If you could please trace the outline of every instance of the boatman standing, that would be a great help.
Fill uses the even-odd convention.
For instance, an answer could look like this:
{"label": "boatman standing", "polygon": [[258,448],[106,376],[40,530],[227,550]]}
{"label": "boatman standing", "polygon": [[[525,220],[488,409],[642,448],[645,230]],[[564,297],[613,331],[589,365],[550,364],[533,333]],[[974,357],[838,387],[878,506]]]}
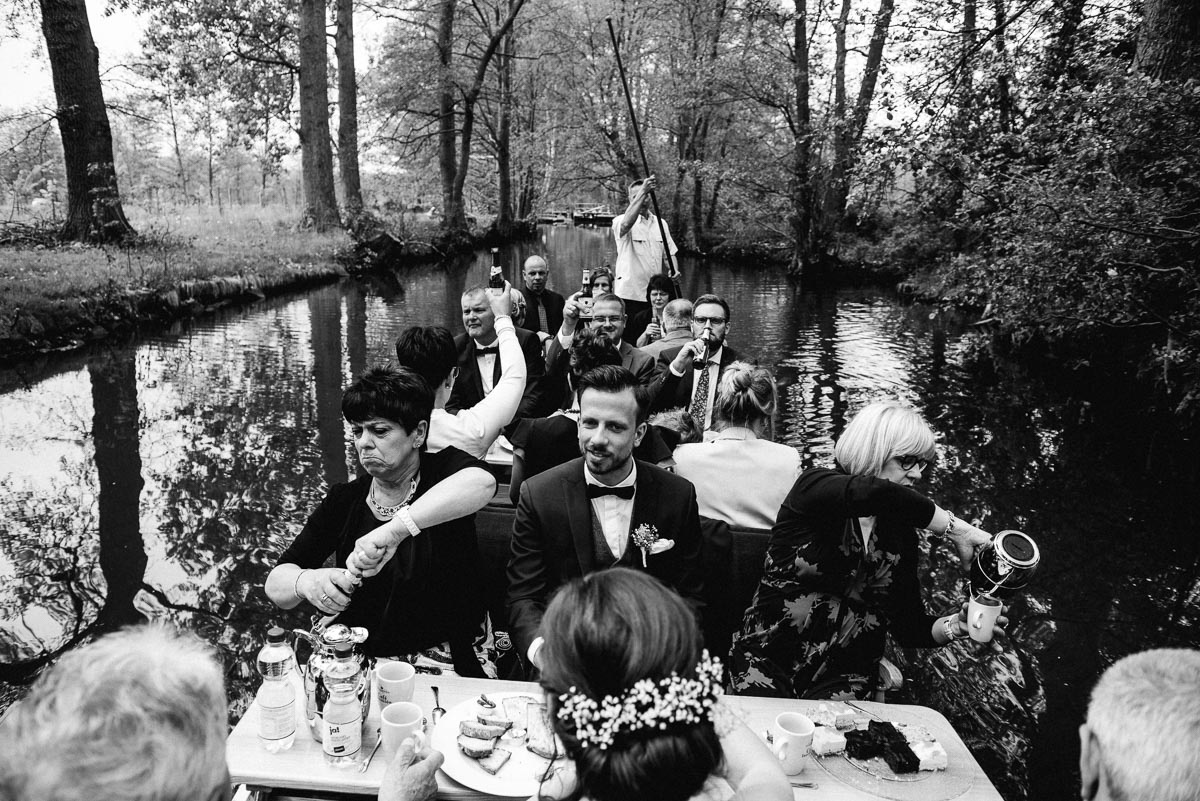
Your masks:
{"label": "boatman standing", "polygon": [[626,315],[630,317],[649,308],[648,289],[650,275],[662,272],[664,255],[663,234],[672,257],[678,251],[664,220],[660,234],[659,219],[650,210],[649,196],[656,186],[655,177],[651,176],[632,183],[628,187],[629,205],[624,213],[614,218],[612,226],[617,252],[615,267],[616,275],[614,293],[624,301]]}

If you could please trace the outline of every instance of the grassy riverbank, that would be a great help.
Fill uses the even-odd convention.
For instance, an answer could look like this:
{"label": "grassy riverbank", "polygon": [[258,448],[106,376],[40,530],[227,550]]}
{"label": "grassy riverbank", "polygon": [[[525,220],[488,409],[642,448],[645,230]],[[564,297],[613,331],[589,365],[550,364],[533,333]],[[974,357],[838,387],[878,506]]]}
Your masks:
{"label": "grassy riverbank", "polygon": [[[345,233],[320,234],[295,228],[295,209],[247,207],[219,210],[212,207],[188,207],[151,214],[134,206],[126,210],[140,237],[128,246],[88,247],[56,243],[52,225],[29,220],[0,226],[0,259],[0,362],[13,362],[40,351],[71,348],[150,322],[194,314],[228,303],[254,299],[313,282],[332,280],[347,273],[339,258],[349,253],[353,244]],[[415,233],[432,236],[432,225]]]}

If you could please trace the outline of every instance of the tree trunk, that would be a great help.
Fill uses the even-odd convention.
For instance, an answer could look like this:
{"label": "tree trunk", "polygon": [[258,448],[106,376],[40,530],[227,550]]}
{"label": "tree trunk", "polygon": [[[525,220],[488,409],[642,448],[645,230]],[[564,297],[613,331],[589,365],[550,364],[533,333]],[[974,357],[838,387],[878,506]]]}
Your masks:
{"label": "tree trunk", "polygon": [[338,77],[338,105],[339,115],[338,138],[339,165],[343,192],[343,199],[349,221],[353,221],[363,209],[358,152],[357,90],[354,50],[353,0],[336,0],[336,20],[335,49]]}
{"label": "tree trunk", "polygon": [[92,428],[98,491],[98,509],[99,563],[107,586],[104,605],[98,616],[98,624],[105,630],[112,630],[124,625],[144,622],[144,617],[134,608],[134,599],[142,586],[148,561],[140,528],[140,494],[144,485],[139,450],[139,413],[137,372],[133,351],[123,349],[111,352],[89,366],[94,414]]}
{"label": "tree trunk", "polygon": [[461,231],[466,229],[465,216],[460,195],[456,196],[455,189],[457,182],[457,143],[455,89],[453,65],[454,20],[457,0],[442,0],[440,11],[436,43],[439,59],[439,97],[438,158],[442,189],[442,227],[447,230]]}
{"label": "tree trunk", "polygon": [[61,235],[65,240],[119,242],[135,232],[123,213],[114,164],[112,138],[98,69],[98,51],[93,40],[84,0],[39,0],[42,14],[42,28],[49,57],[57,105],[56,117],[63,146],[68,195],[68,208]]}
{"label": "tree trunk", "polygon": [[1146,0],[1143,20],[1140,27],[1134,64],[1138,72],[1150,78],[1183,82],[1200,77],[1200,5],[1194,0]]}
{"label": "tree trunk", "polygon": [[168,91],[167,102],[173,145],[182,192],[185,202],[189,202],[190,196],[187,174],[183,160],[178,131],[178,122],[175,112],[174,99]]}
{"label": "tree trunk", "polygon": [[998,59],[997,76],[997,109],[1001,133],[1007,134],[1011,132],[1013,115],[1011,94],[1012,70],[1006,42],[1007,14],[1004,0],[993,0],[996,31],[994,38]]}
{"label": "tree trunk", "polygon": [[495,228],[506,233],[511,228],[513,221],[513,206],[511,140],[513,95],[512,86],[512,61],[515,55],[515,37],[511,30],[505,38],[505,45],[497,60],[500,88],[500,106],[497,126],[496,151],[498,175],[498,215]]}
{"label": "tree trunk", "polygon": [[807,0],[796,0],[793,45],[794,49],[793,84],[795,93],[792,128],[793,138],[793,152],[791,186],[792,214],[790,222],[793,234],[793,255],[789,269],[790,275],[799,280],[813,260],[812,233],[813,194],[811,178],[811,139],[810,84],[807,33]]}
{"label": "tree trunk", "polygon": [[[457,165],[453,167],[447,208],[443,222],[444,230],[465,232],[467,227],[463,199],[465,183],[468,172],[475,116],[475,107],[484,84],[488,68],[500,45],[509,32],[516,17],[526,0],[510,0],[508,16],[492,35],[477,62],[472,85],[462,96],[462,123],[459,136]],[[446,159],[454,160],[454,132],[452,123],[447,136],[445,128],[447,119],[447,103],[449,103],[449,122],[453,123],[453,81],[446,66],[449,94],[443,86],[441,104],[442,128],[439,138],[439,160],[442,164],[444,195],[446,186]],[[438,35],[438,46],[444,64],[449,65],[450,51],[452,44],[453,0],[445,0]],[[446,6],[451,6],[448,20]]]}
{"label": "tree trunk", "polygon": [[323,0],[299,0],[299,31],[300,137],[304,200],[303,225],[321,231],[340,226],[334,183],[329,127],[325,6]]}

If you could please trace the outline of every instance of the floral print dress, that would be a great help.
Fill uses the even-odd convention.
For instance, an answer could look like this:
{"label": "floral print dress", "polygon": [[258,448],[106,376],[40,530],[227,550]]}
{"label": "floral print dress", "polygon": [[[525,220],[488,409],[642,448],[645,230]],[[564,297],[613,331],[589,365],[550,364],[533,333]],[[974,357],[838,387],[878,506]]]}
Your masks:
{"label": "floral print dress", "polygon": [[[816,468],[803,472],[783,503],[769,542],[762,578],[730,651],[730,682],[735,693],[805,698],[868,698],[877,680],[878,666],[889,630],[902,647],[930,647],[936,645],[931,632],[935,617],[926,614],[917,573],[918,528],[928,524],[935,509],[934,503],[910,488],[881,479]],[[875,525],[865,541],[859,523],[861,517],[875,517]]]}

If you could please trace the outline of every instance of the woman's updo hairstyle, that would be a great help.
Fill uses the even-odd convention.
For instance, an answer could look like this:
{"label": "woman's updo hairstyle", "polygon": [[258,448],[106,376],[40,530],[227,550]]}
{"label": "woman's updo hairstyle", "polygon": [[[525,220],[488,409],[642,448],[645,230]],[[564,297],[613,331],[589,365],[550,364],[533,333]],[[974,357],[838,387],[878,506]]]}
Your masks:
{"label": "woman's updo hairstyle", "polygon": [[605,335],[589,327],[576,332],[569,356],[568,380],[572,389],[577,389],[581,376],[595,367],[606,365],[621,365],[621,357],[619,352]]}
{"label": "woman's updo hairstyle", "polygon": [[733,426],[749,427],[758,435],[769,439],[773,438],[775,412],[778,404],[778,397],[773,375],[768,369],[742,361],[735,361],[726,366],[722,372],[713,409],[713,429],[717,431]]}
{"label": "woman's updo hairstyle", "polygon": [[646,573],[625,568],[612,568],[574,580],[560,589],[544,613],[541,683],[546,692],[552,725],[576,767],[577,785],[568,801],[684,801],[700,791],[708,777],[722,764],[722,751],[712,721],[617,732],[608,748],[581,745],[571,722],[558,719],[559,695],[572,691],[600,701],[607,695],[620,696],[641,679],[662,680],[674,673],[687,678],[693,677],[702,652],[701,637],[693,612],[679,596]]}

